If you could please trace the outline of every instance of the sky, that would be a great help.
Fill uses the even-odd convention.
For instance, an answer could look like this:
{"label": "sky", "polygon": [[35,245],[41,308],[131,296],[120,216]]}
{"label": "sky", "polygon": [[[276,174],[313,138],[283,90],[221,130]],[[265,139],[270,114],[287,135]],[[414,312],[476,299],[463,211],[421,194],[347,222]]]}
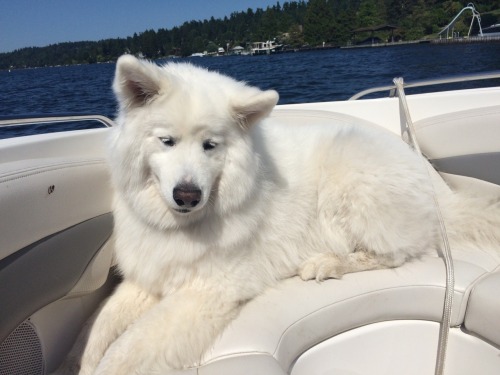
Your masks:
{"label": "sky", "polygon": [[103,39],[125,37],[150,29],[156,30],[160,28],[170,29],[175,26],[179,26],[186,21],[207,19],[211,17],[222,18],[234,12],[260,8],[264,9],[277,3],[277,0],[0,0],[0,52],[9,52],[23,47],[42,46],[64,42],[87,41],[95,41]]}

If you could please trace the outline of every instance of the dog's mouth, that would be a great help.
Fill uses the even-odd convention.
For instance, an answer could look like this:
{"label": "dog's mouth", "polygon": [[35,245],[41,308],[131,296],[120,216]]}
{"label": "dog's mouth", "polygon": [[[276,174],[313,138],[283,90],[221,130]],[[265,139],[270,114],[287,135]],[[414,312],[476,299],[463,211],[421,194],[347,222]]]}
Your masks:
{"label": "dog's mouth", "polygon": [[182,214],[186,214],[191,212],[191,210],[189,209],[173,209],[177,212]]}

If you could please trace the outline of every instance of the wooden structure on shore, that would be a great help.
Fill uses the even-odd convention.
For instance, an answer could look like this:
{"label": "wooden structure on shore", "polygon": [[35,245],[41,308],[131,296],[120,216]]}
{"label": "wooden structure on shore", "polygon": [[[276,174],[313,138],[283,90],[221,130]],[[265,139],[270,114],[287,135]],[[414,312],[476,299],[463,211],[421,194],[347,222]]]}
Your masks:
{"label": "wooden structure on shore", "polygon": [[352,38],[354,41],[356,34],[363,33],[370,33],[371,35],[369,39],[371,38],[371,45],[375,44],[375,32],[384,31],[390,31],[391,33],[389,39],[388,37],[388,42],[394,42],[394,30],[398,28],[399,27],[392,25],[387,24],[383,25],[379,25],[370,27],[360,28],[356,29],[352,31],[353,38]]}

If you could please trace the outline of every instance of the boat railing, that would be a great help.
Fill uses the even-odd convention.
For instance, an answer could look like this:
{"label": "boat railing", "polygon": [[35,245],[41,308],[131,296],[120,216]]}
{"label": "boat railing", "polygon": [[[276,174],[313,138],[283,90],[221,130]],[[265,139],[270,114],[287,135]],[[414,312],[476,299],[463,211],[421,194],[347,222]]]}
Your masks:
{"label": "boat railing", "polygon": [[85,114],[81,115],[36,115],[18,116],[14,115],[10,116],[0,116],[0,126],[14,126],[47,123],[55,124],[58,123],[88,121],[95,121],[103,125],[103,127],[110,127],[114,126],[114,122],[104,115]]}
{"label": "boat railing", "polygon": [[[500,79],[500,71],[491,71],[493,72],[475,73],[433,79],[419,80],[407,82],[404,85],[404,89],[409,88],[424,87],[436,85],[459,83],[482,80],[496,79]],[[352,96],[347,100],[356,100],[370,94],[389,91],[389,97],[394,97],[396,94],[396,85],[388,85],[386,86],[380,86],[364,90]]]}
{"label": "boat railing", "polygon": [[108,128],[114,126],[114,122],[106,116],[91,114],[72,114],[70,115],[63,114],[59,115],[39,115],[17,116],[0,116],[0,139],[10,138],[22,136],[49,133],[78,130],[84,130],[102,128]]}

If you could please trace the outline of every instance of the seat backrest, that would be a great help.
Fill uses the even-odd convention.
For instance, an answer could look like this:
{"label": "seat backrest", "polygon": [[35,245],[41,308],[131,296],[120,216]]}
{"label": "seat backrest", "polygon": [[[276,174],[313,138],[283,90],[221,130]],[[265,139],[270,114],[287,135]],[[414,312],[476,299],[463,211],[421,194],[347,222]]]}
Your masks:
{"label": "seat backrest", "polygon": [[419,145],[422,151],[453,189],[459,190],[463,189],[474,190],[478,193],[489,192],[499,194],[500,190],[500,133],[500,106],[490,106],[446,114],[428,118],[415,122],[414,125]]}

